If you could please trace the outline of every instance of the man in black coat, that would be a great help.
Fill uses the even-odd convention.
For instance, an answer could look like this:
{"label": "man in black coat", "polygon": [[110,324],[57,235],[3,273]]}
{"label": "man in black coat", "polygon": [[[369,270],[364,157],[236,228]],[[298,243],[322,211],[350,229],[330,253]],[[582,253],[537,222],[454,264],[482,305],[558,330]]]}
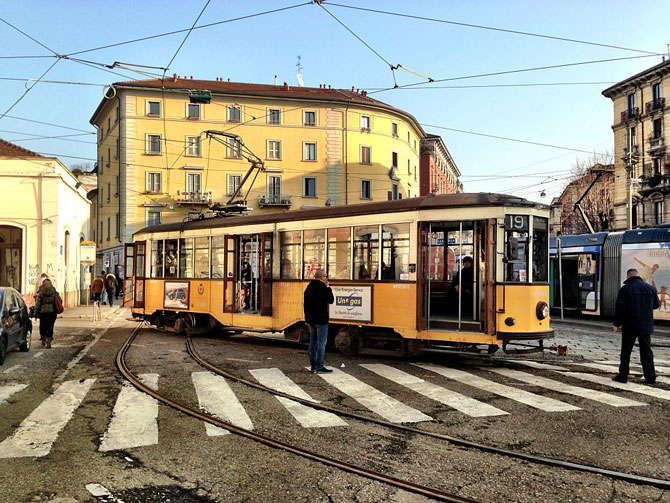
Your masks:
{"label": "man in black coat", "polygon": [[310,334],[309,353],[311,371],[319,373],[328,373],[333,371],[324,366],[325,347],[327,342],[329,315],[328,306],[334,302],[334,297],[328,282],[328,278],[323,270],[317,270],[314,275],[314,279],[310,281],[304,293],[304,306],[305,320],[308,325]]}
{"label": "man in black coat", "polygon": [[[467,256],[462,259],[462,269],[455,274],[452,281],[452,285],[457,306],[458,293],[460,289],[461,297],[461,312],[462,318],[472,318],[474,277],[473,257]],[[458,307],[456,307],[456,312],[458,312]],[[460,278],[460,285],[459,282],[459,276]]]}
{"label": "man in black coat", "polygon": [[651,345],[651,335],[654,329],[653,310],[660,308],[660,302],[656,288],[642,280],[635,268],[627,270],[627,277],[617,296],[613,328],[616,333],[622,327],[622,341],[619,373],[611,379],[617,382],[626,383],[629,371],[630,357],[636,338],[639,340],[640,352],[640,357],[646,382],[653,385],[656,380],[656,376]]}

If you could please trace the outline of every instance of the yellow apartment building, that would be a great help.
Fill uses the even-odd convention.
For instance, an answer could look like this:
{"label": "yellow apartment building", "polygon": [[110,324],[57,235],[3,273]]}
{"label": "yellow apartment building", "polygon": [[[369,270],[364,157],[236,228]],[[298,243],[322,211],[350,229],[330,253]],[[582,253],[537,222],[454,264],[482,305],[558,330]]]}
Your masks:
{"label": "yellow apartment building", "polygon": [[601,93],[612,100],[614,111],[614,123],[612,127],[614,133],[615,179],[614,207],[615,213],[613,229],[622,229],[653,226],[670,221],[670,152],[665,140],[665,133],[670,127],[670,106],[666,105],[666,96],[670,96],[670,61],[663,62],[612,86]]}
{"label": "yellow apartment building", "polygon": [[[116,83],[112,85],[89,121],[98,129],[97,193],[93,194],[96,206],[93,218],[101,268],[119,272],[123,262],[123,244],[131,241],[134,232],[150,224],[182,221],[206,215],[214,205],[227,203],[250,168],[249,152],[263,161],[264,169],[252,172],[234,200],[244,200],[252,213],[341,205],[419,196],[420,141],[426,134],[413,116],[356,90],[333,89],[325,85],[314,88],[229,82],[219,79],[213,81],[186,79],[175,75],[171,78]],[[242,143],[220,134],[208,135],[207,130],[238,136]]]}

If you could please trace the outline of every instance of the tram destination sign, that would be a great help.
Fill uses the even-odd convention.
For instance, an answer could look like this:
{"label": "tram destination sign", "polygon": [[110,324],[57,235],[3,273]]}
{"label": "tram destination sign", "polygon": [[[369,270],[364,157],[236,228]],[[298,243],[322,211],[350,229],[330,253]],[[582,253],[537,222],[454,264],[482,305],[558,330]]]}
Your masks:
{"label": "tram destination sign", "polygon": [[529,227],[529,219],[528,215],[511,215],[507,214],[505,218],[505,229],[510,230],[523,232],[524,231],[528,231]]}
{"label": "tram destination sign", "polygon": [[334,297],[334,302],[330,307],[330,318],[336,320],[372,322],[372,286],[331,286]]}

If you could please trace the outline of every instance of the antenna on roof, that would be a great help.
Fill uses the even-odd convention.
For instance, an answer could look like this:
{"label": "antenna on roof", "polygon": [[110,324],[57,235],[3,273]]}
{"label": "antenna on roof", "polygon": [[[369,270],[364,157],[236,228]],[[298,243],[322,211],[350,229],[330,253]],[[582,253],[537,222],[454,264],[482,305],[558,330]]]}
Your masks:
{"label": "antenna on roof", "polygon": [[297,76],[298,84],[300,87],[304,87],[304,83],[303,78],[301,73],[303,66],[302,68],[301,61],[301,56],[299,55],[298,54],[297,59],[298,60],[296,65],[297,71]]}

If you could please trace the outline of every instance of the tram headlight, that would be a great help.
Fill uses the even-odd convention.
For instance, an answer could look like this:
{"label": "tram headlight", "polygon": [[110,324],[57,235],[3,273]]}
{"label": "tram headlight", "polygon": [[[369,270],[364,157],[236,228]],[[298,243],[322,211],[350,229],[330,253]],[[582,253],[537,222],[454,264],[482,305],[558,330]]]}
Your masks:
{"label": "tram headlight", "polygon": [[540,320],[543,320],[549,316],[549,307],[547,303],[542,301],[537,304],[536,311],[537,318]]}

